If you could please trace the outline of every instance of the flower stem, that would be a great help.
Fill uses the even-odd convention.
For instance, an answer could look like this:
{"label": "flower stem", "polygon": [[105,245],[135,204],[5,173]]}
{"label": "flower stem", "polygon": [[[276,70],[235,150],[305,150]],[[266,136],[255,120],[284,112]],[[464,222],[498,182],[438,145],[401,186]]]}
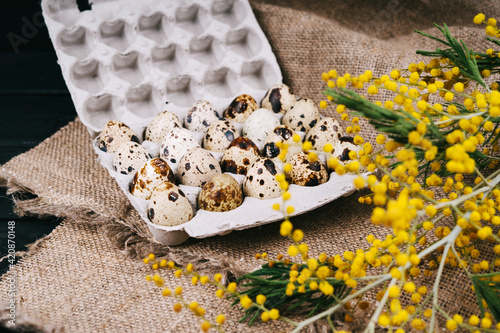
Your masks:
{"label": "flower stem", "polygon": [[459,226],[455,226],[448,236],[442,239],[445,240],[446,246],[443,252],[440,264],[435,280],[433,288],[433,310],[430,322],[429,329],[429,333],[432,333],[434,329],[435,316],[438,305],[438,291],[441,277],[444,267],[448,252],[451,246],[463,228],[459,227]]}

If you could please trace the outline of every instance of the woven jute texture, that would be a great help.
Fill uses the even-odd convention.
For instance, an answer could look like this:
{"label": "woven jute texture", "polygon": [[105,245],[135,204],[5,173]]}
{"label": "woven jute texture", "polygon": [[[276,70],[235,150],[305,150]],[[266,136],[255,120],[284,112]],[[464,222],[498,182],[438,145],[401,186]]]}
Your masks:
{"label": "woven jute texture", "polygon": [[[191,239],[181,246],[170,248],[156,242],[114,181],[96,159],[86,127],[77,119],[32,150],[13,159],[0,169],[0,179],[16,199],[16,211],[20,214],[61,216],[65,220],[50,235],[33,245],[16,267],[17,277],[18,310],[27,331],[82,332],[116,331],[199,332],[199,321],[186,311],[176,314],[172,311],[173,299],[162,297],[157,287],[145,281],[145,275],[151,272],[139,259],[151,252],[183,265],[191,261],[197,269],[208,273],[223,272],[230,278],[255,269],[259,264],[253,254],[265,251],[272,257],[284,252],[290,243],[279,235],[279,223],[200,240]],[[417,28],[437,35],[433,22],[448,22],[453,34],[478,49],[487,49],[482,29],[471,25],[474,13],[483,12],[492,17],[499,16],[500,3],[492,1],[398,1],[255,1],[251,2],[258,21],[270,42],[283,72],[284,82],[290,85],[297,95],[321,101],[324,84],[320,78],[322,72],[335,68],[340,73],[349,72],[356,76],[369,69],[380,75],[422,59],[414,54],[417,49],[435,49],[436,43],[411,32]],[[370,224],[370,207],[358,203],[359,192],[347,197],[343,197],[316,210],[293,219],[294,226],[302,229],[313,256],[323,252],[331,255],[369,246],[364,239],[369,233],[382,238],[388,231]],[[237,322],[242,312],[227,301],[215,298],[213,287],[193,287],[187,278],[176,279],[170,272],[163,275],[167,286],[183,285],[186,301],[196,300],[207,309],[207,316],[211,318],[220,313],[228,315],[227,332],[286,332],[292,328],[283,322],[249,327]],[[465,314],[473,310],[474,297],[464,278],[446,270],[441,295],[448,310]],[[362,134],[372,139],[376,133],[363,123]],[[0,282],[0,288],[5,291],[9,283],[5,275]],[[22,200],[24,191],[36,195],[34,199]],[[339,117],[331,106],[324,114]],[[5,292],[0,295],[1,302],[9,302]],[[4,310],[0,315],[2,320],[9,320]]]}

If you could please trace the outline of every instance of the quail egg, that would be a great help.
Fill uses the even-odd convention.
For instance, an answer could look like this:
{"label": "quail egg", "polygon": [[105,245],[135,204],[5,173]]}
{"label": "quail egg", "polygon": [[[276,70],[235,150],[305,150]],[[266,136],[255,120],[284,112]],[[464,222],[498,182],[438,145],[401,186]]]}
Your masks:
{"label": "quail egg", "polygon": [[333,151],[332,155],[338,159],[343,165],[351,161],[349,154],[351,151],[355,151],[357,153],[363,148],[359,146],[355,144],[354,145],[354,141],[352,137],[345,136],[338,139],[340,140],[333,146]]}
{"label": "quail egg", "polygon": [[255,161],[248,171],[243,184],[243,191],[246,196],[254,197],[260,199],[267,199],[279,197],[282,193],[282,190],[279,183],[276,179],[277,169],[275,164],[270,158],[260,158]]}
{"label": "quail egg", "polygon": [[284,115],[282,120],[282,124],[286,125],[296,131],[300,131],[305,132],[312,128],[320,119],[320,114],[315,104],[311,99],[304,98],[298,100]]}
{"label": "quail egg", "polygon": [[221,173],[221,169],[219,163],[211,153],[202,148],[195,148],[190,151],[180,160],[177,172],[178,177],[181,183],[185,185],[192,186],[201,187],[216,175]]}
{"label": "quail egg", "polygon": [[131,194],[142,199],[149,200],[154,189],[157,186],[164,182],[175,183],[175,176],[166,161],[160,158],[154,158],[145,163],[136,173],[134,177],[133,182],[130,187]]}
{"label": "quail egg", "polygon": [[151,196],[147,210],[148,218],[155,224],[163,226],[175,226],[189,221],[193,216],[193,209],[190,203],[181,189],[172,183],[164,182],[155,188]]}
{"label": "quail egg", "polygon": [[209,102],[204,100],[200,100],[195,103],[188,112],[184,122],[184,127],[191,131],[203,132],[215,121],[219,119],[219,115],[213,105]]}
{"label": "quail egg", "polygon": [[278,146],[278,142],[282,142],[288,145],[287,151],[285,159],[286,160],[294,154],[302,150],[302,146],[298,143],[295,143],[293,140],[294,131],[286,125],[279,125],[271,132],[266,140],[266,143],[263,149],[263,155],[272,159],[276,160],[280,152],[280,148]]}
{"label": "quail egg", "polygon": [[322,151],[324,146],[328,143],[334,145],[338,141],[341,136],[343,130],[337,120],[330,117],[325,117],[315,124],[307,133],[305,140],[311,142],[314,149]]}
{"label": "quail egg", "polygon": [[127,125],[120,121],[116,120],[111,121],[107,122],[100,134],[99,139],[99,149],[105,152],[111,153],[115,153],[119,146],[125,142],[131,141],[139,143],[139,139],[137,136]]}
{"label": "quail egg", "polygon": [[303,186],[315,186],[327,182],[328,178],[328,172],[319,160],[312,162],[309,160],[308,155],[302,151],[295,154],[289,159],[289,163],[291,166],[291,170],[288,172],[286,172],[286,176],[292,184]]}
{"label": "quail egg", "polygon": [[208,129],[204,137],[203,142],[203,147],[206,149],[217,152],[223,152],[228,146],[235,138],[239,137],[239,132],[230,120],[226,120],[218,120],[212,123]]}
{"label": "quail egg", "polygon": [[243,201],[243,196],[241,187],[233,177],[227,174],[219,174],[214,177],[204,185],[198,197],[198,208],[209,211],[222,212],[232,210],[240,206]]}
{"label": "quail egg", "polygon": [[181,123],[177,116],[171,112],[167,111],[164,111],[155,116],[145,131],[145,140],[157,143],[161,143],[166,135],[174,128],[178,127],[182,127]]}
{"label": "quail egg", "polygon": [[160,157],[172,163],[178,163],[183,156],[190,150],[195,148],[200,147],[199,143],[190,131],[186,129],[182,128],[173,128],[164,138],[161,145],[160,152]]}
{"label": "quail egg", "polygon": [[150,154],[145,150],[143,146],[135,142],[130,141],[128,142],[124,142],[117,150],[114,157],[113,164],[113,168],[115,171],[125,175],[130,174],[141,168],[148,160],[152,158]]}
{"label": "quail egg", "polygon": [[245,175],[249,167],[261,156],[258,148],[253,141],[245,137],[239,137],[234,140],[231,143],[225,151],[222,159],[221,164],[222,172],[229,172],[237,174]]}
{"label": "quail egg", "polygon": [[247,118],[256,110],[259,108],[257,103],[253,97],[247,94],[243,94],[238,96],[231,102],[229,106],[224,112],[224,118],[240,123],[244,123]]}
{"label": "quail egg", "polygon": [[243,127],[242,134],[257,143],[264,143],[269,134],[273,131],[274,128],[280,125],[280,121],[274,114],[271,110],[265,108],[261,108],[254,111],[246,120]]}
{"label": "quail egg", "polygon": [[296,97],[288,86],[284,84],[279,84],[272,87],[268,90],[261,103],[262,108],[263,107],[271,110],[275,113],[279,113],[283,114],[287,111],[293,106],[296,101]]}

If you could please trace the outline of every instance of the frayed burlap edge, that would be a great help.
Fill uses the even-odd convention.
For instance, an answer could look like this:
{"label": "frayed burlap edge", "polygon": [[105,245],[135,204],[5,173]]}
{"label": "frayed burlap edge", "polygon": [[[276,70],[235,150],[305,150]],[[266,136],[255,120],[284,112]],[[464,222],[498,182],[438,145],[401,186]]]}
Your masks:
{"label": "frayed burlap edge", "polygon": [[[119,218],[105,216],[88,208],[54,204],[48,199],[41,197],[23,200],[27,193],[32,196],[38,195],[34,191],[22,185],[12,174],[0,168],[0,186],[7,187],[7,194],[13,195],[14,212],[20,216],[26,216],[47,217],[52,216],[80,223],[91,223],[99,225],[113,245],[132,259],[137,259],[145,257],[150,253],[155,253],[158,258],[171,260],[182,266],[191,263],[202,273],[212,273],[217,272],[222,274],[225,282],[228,276],[238,277],[248,272],[236,265],[230,257],[222,255],[216,258],[210,258],[194,253],[187,249],[171,247],[158,242],[152,237],[148,237],[138,234],[137,231],[127,226],[123,220],[133,208],[129,205],[124,205],[121,209]],[[18,252],[17,255],[23,256],[28,252],[36,248],[36,244],[44,238],[29,246],[27,252]]]}
{"label": "frayed burlap edge", "polygon": [[13,319],[9,317],[10,313],[7,302],[0,301],[0,329],[5,328],[12,332],[27,333],[63,333],[65,332],[64,328],[56,328],[49,325],[40,325],[37,319],[29,316],[25,314],[21,309],[17,308],[15,315],[15,324],[8,324]]}

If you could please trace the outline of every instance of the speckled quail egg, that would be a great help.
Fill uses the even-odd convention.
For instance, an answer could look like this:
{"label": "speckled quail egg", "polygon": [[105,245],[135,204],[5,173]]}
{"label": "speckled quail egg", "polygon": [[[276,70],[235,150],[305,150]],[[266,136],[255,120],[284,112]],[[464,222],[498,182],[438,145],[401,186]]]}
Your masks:
{"label": "speckled quail egg", "polygon": [[298,100],[284,115],[282,120],[282,124],[286,125],[296,131],[300,131],[305,132],[312,128],[320,119],[320,114],[315,104],[311,99],[304,98]]}
{"label": "speckled quail egg", "polygon": [[166,161],[160,158],[153,158],[144,164],[136,173],[130,188],[131,194],[142,199],[149,200],[154,189],[163,182],[175,183],[175,176]]}
{"label": "speckled quail egg", "polygon": [[195,148],[190,151],[180,160],[177,172],[177,175],[181,183],[185,185],[201,187],[216,175],[221,173],[220,165],[213,155],[208,151],[202,148]]}
{"label": "speckled quail egg", "polygon": [[190,150],[196,148],[200,146],[198,142],[192,133],[188,130],[184,128],[173,128],[164,138],[161,145],[160,152],[160,157],[172,163],[178,163],[183,156]]}
{"label": "speckled quail egg", "polygon": [[355,142],[354,141],[352,137],[345,136],[338,139],[340,140],[333,146],[333,150],[332,155],[338,159],[342,164],[345,164],[352,160],[351,159],[348,154],[352,151],[358,152],[363,148],[353,143]]}
{"label": "speckled quail egg", "polygon": [[222,212],[233,210],[241,205],[243,201],[243,196],[241,187],[233,177],[227,174],[219,174],[214,177],[204,185],[198,197],[198,208],[209,211]]}
{"label": "speckled quail egg", "polygon": [[145,140],[158,143],[162,142],[164,137],[174,128],[178,127],[182,127],[181,123],[177,116],[173,113],[168,111],[164,111],[155,116],[145,131]]}
{"label": "speckled quail egg", "polygon": [[209,102],[204,100],[200,100],[195,103],[189,110],[186,117],[184,122],[184,126],[190,131],[203,132],[215,121],[219,119],[219,115],[213,105]]}
{"label": "speckled quail egg", "polygon": [[99,137],[99,149],[105,152],[111,153],[115,153],[119,146],[125,142],[133,141],[139,143],[139,138],[127,125],[120,121],[112,120],[107,123],[102,130]]}
{"label": "speckled quail egg", "polygon": [[113,168],[115,171],[125,175],[130,174],[140,169],[148,160],[152,158],[150,154],[146,151],[144,147],[138,143],[129,141],[122,144],[117,150],[114,157],[113,164]]}
{"label": "speckled quail egg", "polygon": [[158,225],[165,226],[175,226],[189,221],[193,216],[193,209],[191,205],[182,190],[172,183],[164,182],[155,188],[152,194],[149,202],[147,211],[150,221]]}
{"label": "speckled quail egg", "polygon": [[224,112],[224,117],[235,122],[244,123],[247,118],[256,110],[260,107],[252,96],[245,94],[243,94],[238,96],[231,102],[229,106]]}
{"label": "speckled quail egg", "polygon": [[263,155],[272,159],[276,159],[280,153],[280,149],[277,144],[278,142],[282,142],[288,145],[287,151],[285,159],[286,160],[294,154],[302,150],[302,147],[300,143],[295,143],[293,140],[293,136],[295,133],[292,129],[285,125],[278,126],[271,132],[266,140],[266,143],[263,149]]}
{"label": "speckled quail egg", "polygon": [[314,149],[318,150],[323,151],[323,147],[328,143],[334,145],[338,141],[342,134],[342,129],[338,121],[330,117],[325,117],[316,123],[307,133],[305,140],[311,142]]}
{"label": "speckled quail egg", "polygon": [[242,134],[250,139],[255,142],[264,143],[269,134],[273,131],[274,128],[280,125],[280,121],[274,114],[271,110],[265,108],[261,108],[256,110],[249,116],[245,122],[243,127]]}
{"label": "speckled quail egg", "polygon": [[263,107],[271,110],[275,113],[281,113],[283,114],[287,111],[293,106],[296,101],[296,97],[288,86],[284,84],[279,84],[272,87],[268,90],[261,103],[262,108]]}
{"label": "speckled quail egg", "polygon": [[261,156],[258,148],[253,141],[245,137],[239,137],[234,140],[231,143],[225,151],[221,161],[222,172],[229,172],[237,174],[245,175],[249,167]]}
{"label": "speckled quail egg", "polygon": [[328,178],[328,172],[319,160],[312,162],[309,160],[308,156],[305,152],[301,151],[293,155],[288,161],[291,166],[291,170],[288,172],[286,172],[286,176],[292,184],[303,186],[315,186],[327,182]]}
{"label": "speckled quail egg", "polygon": [[275,163],[270,158],[260,158],[254,162],[248,171],[243,184],[243,191],[246,196],[254,197],[260,199],[267,199],[279,197],[282,193],[282,190],[276,178],[277,171]]}
{"label": "speckled quail egg", "polygon": [[212,123],[208,129],[204,137],[203,142],[203,147],[206,149],[217,152],[223,152],[228,146],[235,138],[239,137],[239,132],[230,120],[226,120],[218,120]]}

